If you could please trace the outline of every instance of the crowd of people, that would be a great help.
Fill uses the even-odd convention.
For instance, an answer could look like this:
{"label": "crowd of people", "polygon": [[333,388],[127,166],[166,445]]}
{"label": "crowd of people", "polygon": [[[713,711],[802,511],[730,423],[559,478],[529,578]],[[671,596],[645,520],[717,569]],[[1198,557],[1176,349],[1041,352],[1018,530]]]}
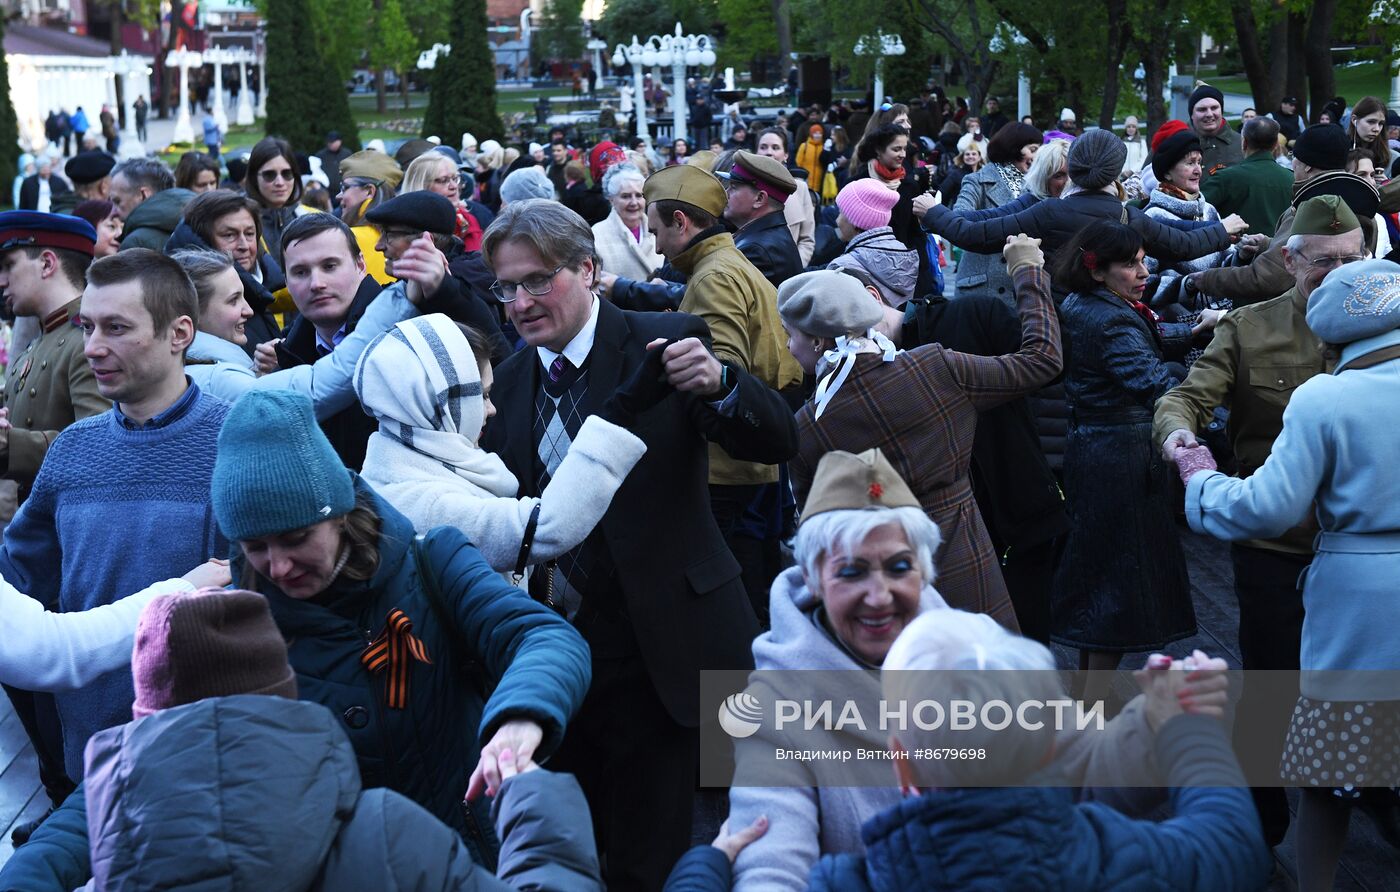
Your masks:
{"label": "crowd of people", "polygon": [[[1299,887],[1330,889],[1354,807],[1400,828],[1400,692],[1383,680],[1400,662],[1388,625],[1399,487],[1385,443],[1400,345],[1400,180],[1389,180],[1400,121],[1370,96],[1303,127],[1292,100],[1233,129],[1220,90],[1200,84],[1182,122],[1082,130],[1068,108],[1050,130],[929,91],[909,103],[806,109],[759,130],[706,117],[666,146],[553,132],[546,144],[420,140],[350,152],[334,132],[313,156],[269,135],[242,160],[209,152],[120,161],[94,146],[16,180],[16,210],[0,214],[0,288],[13,323],[0,419],[4,536],[0,554],[0,679],[33,745],[50,814],[17,830],[0,889],[205,888],[900,889],[917,887],[1264,889],[1291,818],[1284,786],[1302,788],[1296,838]],[[1099,731],[1020,734],[997,751],[1000,787],[975,763],[893,763],[887,787],[735,786],[714,844],[690,848],[700,760],[701,670],[847,670],[890,700],[931,696],[923,670],[963,669],[970,700],[1063,697],[1050,644],[1077,650],[1079,670],[1134,669],[1142,691]],[[1191,530],[1231,542],[1243,669],[1303,670],[1296,698],[1230,702],[1221,654],[1161,655],[1198,633],[1182,520]],[[951,743],[950,731],[915,730],[867,742],[897,754]],[[1235,750],[1275,761],[1277,784],[1248,788]],[[781,698],[782,673],[754,675],[756,693]],[[1111,695],[1101,673],[1073,693],[1093,701]],[[1144,765],[1162,789],[1126,795]]]}

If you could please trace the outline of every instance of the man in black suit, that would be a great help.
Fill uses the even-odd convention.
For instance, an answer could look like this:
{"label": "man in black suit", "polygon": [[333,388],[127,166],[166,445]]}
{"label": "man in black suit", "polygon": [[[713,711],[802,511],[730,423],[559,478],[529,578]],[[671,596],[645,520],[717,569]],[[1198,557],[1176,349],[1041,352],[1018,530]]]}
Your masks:
{"label": "man in black suit", "polygon": [[[581,546],[559,559],[552,596],[591,645],[593,658],[593,685],[550,768],[576,772],[590,803],[609,890],[658,889],[689,841],[698,752],[699,670],[752,666],[750,645],[759,628],[740,579],[740,569],[713,520],[707,484],[707,439],[742,460],[771,463],[788,460],[798,448],[794,418],[779,395],[739,368],[722,364],[707,350],[708,330],[701,320],[687,314],[627,313],[598,298],[592,232],[582,218],[554,201],[532,200],[509,204],[485,234],[482,253],[497,278],[496,293],[527,346],[498,367],[491,397],[499,412],[487,430],[482,446],[498,454],[521,482],[520,495],[540,495],[580,426],[645,359],[648,349],[664,349],[664,368],[677,393],[640,415],[631,430],[647,443],[647,453],[623,483],[599,525]],[[537,568],[532,588],[551,574]]]}
{"label": "man in black suit", "polygon": [[39,160],[36,173],[25,178],[21,186],[19,206],[21,210],[36,210],[47,213],[52,211],[52,200],[70,191],[69,185],[62,177],[53,175],[52,162],[49,158],[45,157]]}

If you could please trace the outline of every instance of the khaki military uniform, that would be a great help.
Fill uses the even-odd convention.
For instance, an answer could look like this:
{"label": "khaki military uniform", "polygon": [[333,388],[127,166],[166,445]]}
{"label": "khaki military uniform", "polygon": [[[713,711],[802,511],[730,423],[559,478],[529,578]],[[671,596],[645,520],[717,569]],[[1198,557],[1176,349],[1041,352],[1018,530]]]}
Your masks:
{"label": "khaki military uniform", "polygon": [[62,430],[77,420],[107,411],[113,404],[99,394],[93,373],[84,355],[82,332],[74,321],[78,314],[79,300],[74,301],[43,319],[42,334],[13,363],[4,395],[10,426],[7,447],[0,451],[0,463],[6,478],[18,484],[20,502],[26,496],[50,445]]}
{"label": "khaki military uniform", "polygon": [[[1191,369],[1186,381],[1160,398],[1154,412],[1153,441],[1159,447],[1173,430],[1183,429],[1200,433],[1211,420],[1215,406],[1230,408],[1229,433],[1243,478],[1262,467],[1283,427],[1283,414],[1294,390],[1308,379],[1327,370],[1317,337],[1308,328],[1305,318],[1307,302],[1295,288],[1276,298],[1229,312],[1217,323],[1211,343]],[[1257,548],[1310,555],[1313,533],[1295,528],[1278,539],[1243,543]]]}

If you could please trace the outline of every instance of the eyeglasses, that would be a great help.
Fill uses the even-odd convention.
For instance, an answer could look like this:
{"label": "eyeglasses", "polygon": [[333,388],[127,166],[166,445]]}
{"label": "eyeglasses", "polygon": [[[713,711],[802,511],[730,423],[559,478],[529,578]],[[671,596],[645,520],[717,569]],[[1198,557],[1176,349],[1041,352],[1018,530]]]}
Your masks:
{"label": "eyeglasses", "polygon": [[541,296],[549,292],[552,286],[554,278],[568,263],[559,265],[547,274],[537,274],[529,277],[519,282],[505,282],[498,280],[491,285],[491,291],[498,301],[502,303],[509,303],[517,299],[517,289],[522,288],[533,296]]}
{"label": "eyeglasses", "polygon": [[454,174],[453,175],[438,177],[432,181],[434,185],[441,187],[446,187],[454,183],[460,184],[460,179],[458,175]]}
{"label": "eyeglasses", "polygon": [[1298,251],[1297,256],[1309,263],[1315,270],[1330,270],[1348,263],[1358,262],[1366,258],[1362,255],[1356,254],[1329,256],[1314,258],[1310,258]]}
{"label": "eyeglasses", "polygon": [[383,237],[387,239],[415,239],[421,235],[422,230],[417,231],[402,229],[384,229],[382,232]]}
{"label": "eyeglasses", "polygon": [[360,188],[365,189],[379,186],[378,181],[358,178],[343,180],[342,185],[343,189],[354,188]]}
{"label": "eyeglasses", "polygon": [[295,180],[296,176],[292,169],[288,168],[279,171],[265,169],[259,172],[260,179],[265,183],[270,184],[280,179],[290,182]]}

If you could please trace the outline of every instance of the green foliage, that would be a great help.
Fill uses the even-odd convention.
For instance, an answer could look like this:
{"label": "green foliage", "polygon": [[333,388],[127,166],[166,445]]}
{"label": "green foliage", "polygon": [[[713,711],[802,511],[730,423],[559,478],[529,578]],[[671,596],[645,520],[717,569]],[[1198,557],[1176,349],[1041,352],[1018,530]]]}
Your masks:
{"label": "green foliage", "polygon": [[381,0],[381,6],[374,20],[373,37],[369,50],[369,64],[374,68],[397,72],[403,75],[415,65],[419,52],[418,42],[411,30],[399,0]]}
{"label": "green foliage", "polygon": [[716,8],[719,21],[723,23],[723,33],[715,35],[718,41],[718,65],[723,66],[747,67],[750,61],[756,57],[776,55],[779,51],[777,36],[773,21],[773,10],[771,0],[717,0]]}
{"label": "green foliage", "polygon": [[325,132],[338,130],[348,148],[359,149],[358,129],[349,107],[344,78],[339,75],[334,64],[324,57],[318,47],[330,45],[319,41],[311,8],[313,0],[267,0],[267,57],[268,101],[267,133],[285,137],[299,150],[313,152],[323,147]]}
{"label": "green foliage", "polygon": [[437,43],[445,43],[448,39],[448,29],[452,14],[453,5],[452,0],[412,0],[403,11],[420,49],[426,49]]}
{"label": "green foliage", "polygon": [[[366,46],[370,38],[374,12],[373,0],[305,0],[305,13],[319,39],[319,54],[330,66],[336,78],[343,84],[349,80],[354,69],[363,63]],[[272,42],[271,13],[281,0],[244,0],[258,11],[268,26],[269,46]],[[155,0],[140,0],[145,4]]]}
{"label": "green foliage", "polygon": [[931,39],[923,29],[905,19],[897,30],[906,48],[904,56],[887,57],[884,62],[884,75],[885,93],[899,101],[905,101],[918,96],[927,83],[932,62]]}
{"label": "green foliage", "polygon": [[432,74],[429,100],[424,119],[424,135],[439,135],[445,144],[455,146],[464,132],[470,132],[479,140],[503,136],[503,125],[497,112],[494,58],[486,37],[486,15],[485,0],[458,0],[453,8],[448,36],[452,51],[438,58]]}
{"label": "green foliage", "polygon": [[[11,102],[7,61],[0,57],[0,171],[4,171],[8,175],[18,172],[18,157],[20,153],[18,124],[15,111]],[[4,20],[0,17],[0,41],[4,40]]]}
{"label": "green foliage", "polygon": [[[650,35],[663,35],[673,33],[677,22],[681,23],[686,33],[709,33],[717,35],[715,28],[719,16],[717,0],[609,0],[598,28],[600,35],[611,47],[619,43],[630,44],[634,35],[644,42]],[[772,28],[771,13],[765,12],[764,17],[753,24]]]}
{"label": "green foliage", "polygon": [[583,0],[549,0],[532,36],[532,53],[539,59],[570,61],[582,58],[585,52],[586,42],[582,26],[582,14]]}

